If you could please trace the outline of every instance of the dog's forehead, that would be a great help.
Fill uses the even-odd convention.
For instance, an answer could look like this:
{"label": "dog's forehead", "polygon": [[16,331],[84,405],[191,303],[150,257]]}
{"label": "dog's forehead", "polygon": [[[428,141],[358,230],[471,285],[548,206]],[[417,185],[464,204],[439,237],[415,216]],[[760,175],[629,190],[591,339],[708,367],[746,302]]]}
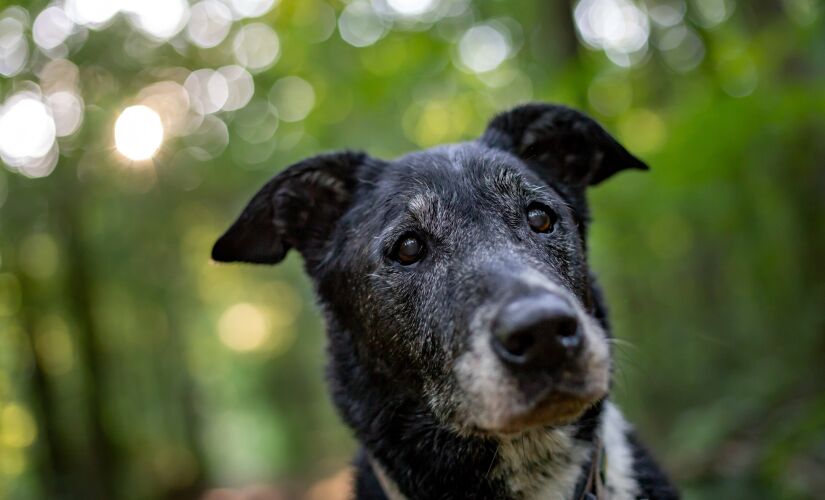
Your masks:
{"label": "dog's forehead", "polygon": [[528,181],[539,182],[519,159],[505,152],[472,141],[463,143],[440,146],[407,154],[391,162],[386,170],[381,174],[380,182],[386,189],[400,195],[434,198],[453,198],[456,194],[467,193],[480,189],[488,189],[490,184],[497,180],[508,179],[513,183]]}
{"label": "dog's forehead", "polygon": [[505,152],[488,147],[475,141],[437,146],[429,149],[413,152],[396,159],[393,163],[393,167],[401,172],[411,172],[459,176],[471,173],[480,173],[489,172],[498,167],[514,166],[520,162],[515,157]]}

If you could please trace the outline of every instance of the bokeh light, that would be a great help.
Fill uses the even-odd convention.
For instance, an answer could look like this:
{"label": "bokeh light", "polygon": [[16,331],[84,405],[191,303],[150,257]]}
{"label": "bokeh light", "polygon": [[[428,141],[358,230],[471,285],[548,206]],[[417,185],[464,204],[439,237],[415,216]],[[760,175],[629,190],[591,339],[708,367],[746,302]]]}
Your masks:
{"label": "bokeh light", "polygon": [[163,141],[164,132],[161,119],[157,112],[145,105],[136,105],[125,108],[115,123],[115,143],[117,150],[127,158],[136,161],[142,161],[150,159],[160,147]]}
{"label": "bokeh light", "polygon": [[226,83],[228,93],[227,98],[221,108],[224,111],[235,111],[247,105],[253,96],[254,92],[254,83],[252,75],[242,67],[234,65],[220,67],[218,71],[223,77]]}
{"label": "bokeh light", "polygon": [[68,136],[74,133],[79,129],[83,119],[84,105],[82,99],[76,93],[66,90],[61,90],[46,96],[47,102],[52,112],[57,137],[63,137]]}
{"label": "bokeh light", "polygon": [[163,40],[168,39],[177,34],[185,25],[189,15],[189,6],[185,0],[123,0],[125,4],[123,9],[137,28],[151,37]]}
{"label": "bokeh light", "polygon": [[697,14],[697,19],[700,24],[708,28],[714,27],[728,19],[733,12],[735,5],[734,0],[691,0]]}
{"label": "bokeh light", "polygon": [[19,404],[15,403],[9,403],[0,407],[0,446],[11,448],[23,448],[31,445],[34,441],[37,435],[37,426],[31,414],[26,408]]}
{"label": "bokeh light", "polygon": [[138,94],[135,101],[157,112],[162,121],[164,136],[177,136],[187,133],[193,126],[191,122],[198,119],[192,116],[190,108],[190,95],[184,87],[175,81],[165,80],[144,87]]}
{"label": "bokeh light", "polygon": [[667,65],[677,73],[685,73],[697,67],[701,62],[705,54],[704,44],[699,36],[691,29],[683,25],[677,25],[666,30],[657,41],[657,46],[660,50]]}
{"label": "bokeh light", "polygon": [[576,27],[584,42],[590,47],[604,50],[607,56],[618,65],[627,67],[638,61],[645,52],[650,32],[650,27],[647,15],[630,0],[579,0],[574,9],[574,18]]}
{"label": "bokeh light", "polygon": [[63,43],[73,32],[75,25],[63,9],[57,6],[50,6],[45,9],[38,15],[33,24],[32,32],[35,43],[44,50],[50,50],[54,49]]}
{"label": "bokeh light", "polygon": [[17,74],[24,68],[29,56],[29,51],[28,44],[24,35],[26,28],[20,20],[11,16],[0,18],[0,75],[7,77],[11,77]]}
{"label": "bokeh light", "polygon": [[39,95],[32,92],[21,92],[10,97],[0,110],[0,157],[10,166],[19,168],[21,172],[33,177],[41,177],[49,174],[53,169],[57,159],[55,139],[57,135],[55,123],[50,110],[44,103]]}
{"label": "bokeh light", "polygon": [[238,112],[233,123],[236,133],[245,141],[249,143],[256,144],[271,141],[279,125],[279,119],[276,109],[266,101],[259,99],[255,99],[247,106]]}
{"label": "bokeh light", "polygon": [[227,80],[223,73],[208,68],[204,68],[192,72],[185,80],[184,86],[192,102],[192,107],[202,114],[210,114],[219,111],[226,103],[229,97],[229,88]]}
{"label": "bokeh light", "polygon": [[648,14],[651,20],[658,25],[662,27],[669,27],[677,25],[683,21],[687,8],[684,0],[662,0],[649,7]]}
{"label": "bokeh light", "polygon": [[209,48],[217,46],[227,37],[232,25],[232,14],[230,10],[224,3],[217,0],[204,0],[192,5],[189,21],[185,31],[189,40],[196,45],[203,48]]}
{"label": "bokeh light", "polygon": [[497,24],[484,24],[473,26],[463,34],[458,45],[458,53],[460,65],[469,70],[476,73],[483,73],[497,69],[511,54],[511,43],[509,35],[503,25]]}
{"label": "bokeh light", "polygon": [[434,0],[387,0],[388,6],[396,12],[405,16],[418,16],[431,10],[436,6],[437,2]]}
{"label": "bokeh light", "polygon": [[270,330],[265,315],[255,306],[248,303],[238,303],[225,310],[218,322],[218,334],[221,341],[228,347],[233,350],[242,352],[255,350],[263,345],[269,336]]}
{"label": "bokeh light", "polygon": [[379,16],[368,2],[364,0],[353,0],[343,11],[340,15],[338,21],[339,32],[342,39],[351,45],[358,47],[365,47],[374,44],[386,34],[388,28],[385,21]]}
{"label": "bokeh light", "polygon": [[234,37],[233,46],[235,58],[238,63],[253,72],[258,72],[268,68],[276,62],[280,55],[280,40],[272,28],[262,23],[251,23],[243,26]]}
{"label": "bokeh light", "polygon": [[304,119],[309,114],[313,107],[315,102],[315,93],[311,84],[301,78],[294,76],[288,76],[277,81],[270,90],[269,97],[271,103],[277,109],[279,118],[286,122],[296,122]]}
{"label": "bokeh light", "polygon": [[227,0],[234,14],[236,19],[258,17],[263,15],[273,8],[276,3],[276,0]]}
{"label": "bokeh light", "polygon": [[191,147],[190,152],[197,155],[201,160],[206,160],[214,158],[220,155],[228,145],[229,141],[229,134],[227,126],[225,122],[219,118],[213,115],[206,115],[196,129],[184,138],[185,143]]}
{"label": "bokeh light", "polygon": [[88,26],[92,28],[101,28],[107,23],[119,12],[121,4],[121,0],[66,0],[65,7],[67,15],[77,24]]}

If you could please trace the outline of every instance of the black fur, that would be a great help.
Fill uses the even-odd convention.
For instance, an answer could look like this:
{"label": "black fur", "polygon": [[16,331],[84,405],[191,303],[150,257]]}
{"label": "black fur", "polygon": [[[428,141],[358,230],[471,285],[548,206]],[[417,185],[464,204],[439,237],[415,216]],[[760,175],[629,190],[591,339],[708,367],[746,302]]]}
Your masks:
{"label": "black fur", "polygon": [[[537,292],[528,276],[537,276],[561,290],[601,327],[588,334],[588,349],[606,341],[607,315],[602,296],[586,265],[586,228],[589,217],[584,190],[622,170],[647,168],[593,121],[573,109],[533,103],[495,117],[480,140],[414,153],[393,161],[377,160],[362,153],[346,152],[321,155],[289,167],[264,186],[213,249],[214,260],[277,264],[291,247],[301,252],[326,317],[329,340],[328,378],[334,402],[364,448],[357,458],[356,494],[359,499],[386,497],[372,464],[377,463],[407,498],[507,498],[524,496],[507,483],[511,475],[523,472],[545,481],[548,464],[574,460],[549,450],[525,458],[522,471],[503,473],[499,444],[511,434],[494,424],[532,415],[551,394],[571,394],[582,401],[573,423],[553,413],[552,403],[542,426],[562,429],[585,451],[599,438],[604,402],[591,400],[595,353],[566,359],[568,378],[549,372],[525,376],[504,371],[509,385],[476,387],[468,368],[490,360],[482,356],[490,319],[510,300]],[[644,449],[632,438],[635,474],[643,494],[650,498],[676,498],[676,493]],[[525,224],[524,211],[537,203],[558,218],[550,234],[536,234]],[[393,259],[400,238],[414,233],[426,248],[419,262],[406,266]],[[497,394],[494,407],[485,404],[488,388]]]}

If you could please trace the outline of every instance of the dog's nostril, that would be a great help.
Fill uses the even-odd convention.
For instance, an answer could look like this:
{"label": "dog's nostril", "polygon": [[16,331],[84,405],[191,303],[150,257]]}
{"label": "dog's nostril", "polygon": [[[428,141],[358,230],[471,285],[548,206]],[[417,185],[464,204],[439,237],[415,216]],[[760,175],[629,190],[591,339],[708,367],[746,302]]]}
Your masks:
{"label": "dog's nostril", "polygon": [[499,357],[507,364],[520,369],[552,369],[559,366],[564,359],[575,354],[582,342],[581,328],[573,310],[564,300],[554,296],[519,301],[504,308],[496,321],[494,347]]}
{"label": "dog's nostril", "polygon": [[557,336],[564,341],[568,341],[577,338],[578,328],[579,328],[578,321],[573,316],[563,316],[554,319],[547,326],[548,333]]}
{"label": "dog's nostril", "polygon": [[528,331],[519,331],[505,336],[499,340],[503,348],[509,353],[518,357],[524,356],[535,343],[535,338],[532,332]]}

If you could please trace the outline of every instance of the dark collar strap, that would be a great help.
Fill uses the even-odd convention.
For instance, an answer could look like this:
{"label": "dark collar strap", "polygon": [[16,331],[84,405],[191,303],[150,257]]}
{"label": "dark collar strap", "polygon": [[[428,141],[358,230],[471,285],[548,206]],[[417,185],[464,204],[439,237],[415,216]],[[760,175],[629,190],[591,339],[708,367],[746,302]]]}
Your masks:
{"label": "dark collar strap", "polygon": [[579,482],[574,499],[579,500],[603,500],[607,498],[605,488],[606,458],[603,446],[600,439],[597,438],[594,443],[594,447],[587,471],[587,475]]}

